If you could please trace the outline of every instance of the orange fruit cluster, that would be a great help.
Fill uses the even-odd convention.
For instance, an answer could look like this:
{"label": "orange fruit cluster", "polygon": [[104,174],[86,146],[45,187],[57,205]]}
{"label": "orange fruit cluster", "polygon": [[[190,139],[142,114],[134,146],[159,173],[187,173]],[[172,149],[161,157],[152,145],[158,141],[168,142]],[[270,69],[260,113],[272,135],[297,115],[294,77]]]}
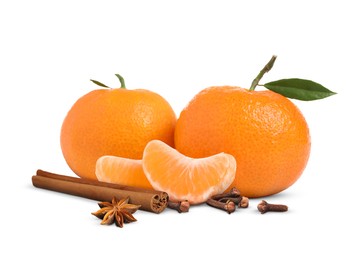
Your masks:
{"label": "orange fruit cluster", "polygon": [[122,87],[115,89],[101,89],[92,91],[79,99],[72,107],[64,120],[61,131],[61,148],[66,161],[72,170],[80,177],[127,185],[166,191],[172,200],[182,200],[187,199],[193,204],[203,203],[211,196],[235,186],[247,197],[258,197],[271,195],[283,191],[294,183],[301,175],[308,161],[311,146],[309,130],[305,119],[297,107],[287,98],[270,90],[264,91],[247,90],[240,87],[226,86],[206,88],[195,96],[183,110],[178,119],[168,102],[158,94],[147,90],[126,90],[122,79]]}

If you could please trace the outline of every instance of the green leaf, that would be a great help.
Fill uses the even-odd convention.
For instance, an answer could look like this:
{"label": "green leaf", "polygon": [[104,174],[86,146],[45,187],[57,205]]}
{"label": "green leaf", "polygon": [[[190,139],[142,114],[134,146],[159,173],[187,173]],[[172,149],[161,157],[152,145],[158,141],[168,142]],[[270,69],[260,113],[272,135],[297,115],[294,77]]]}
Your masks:
{"label": "green leaf", "polygon": [[306,101],[316,100],[325,98],[337,93],[333,92],[319,84],[314,81],[296,78],[291,78],[289,79],[283,79],[276,81],[271,82],[264,84],[264,88],[265,87],[270,90],[280,94],[288,98],[296,99]]}
{"label": "green leaf", "polygon": [[102,83],[98,81],[91,79],[89,80],[91,81],[97,85],[102,87],[109,88],[111,88]]}

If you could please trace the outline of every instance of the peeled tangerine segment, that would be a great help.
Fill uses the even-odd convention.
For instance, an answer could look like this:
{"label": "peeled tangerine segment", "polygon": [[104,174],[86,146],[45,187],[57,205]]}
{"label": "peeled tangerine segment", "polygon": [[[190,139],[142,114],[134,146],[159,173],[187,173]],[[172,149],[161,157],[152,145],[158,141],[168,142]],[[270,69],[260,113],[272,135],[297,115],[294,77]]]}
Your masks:
{"label": "peeled tangerine segment", "polygon": [[100,181],[117,184],[137,187],[151,189],[153,188],[145,176],[143,170],[142,164],[142,160],[131,159],[115,156],[106,155],[99,158],[96,162],[96,171],[95,173],[98,180]]}
{"label": "peeled tangerine segment", "polygon": [[185,156],[163,142],[158,140],[152,140],[147,145],[144,150],[143,158],[142,162],[145,175],[154,189],[164,191],[168,193],[170,200],[175,201],[187,200],[192,204],[197,204],[205,202],[208,198],[216,194],[224,192],[232,183],[235,177],[236,169],[236,160],[232,155],[225,153],[220,153],[209,157],[201,158],[192,158]]}

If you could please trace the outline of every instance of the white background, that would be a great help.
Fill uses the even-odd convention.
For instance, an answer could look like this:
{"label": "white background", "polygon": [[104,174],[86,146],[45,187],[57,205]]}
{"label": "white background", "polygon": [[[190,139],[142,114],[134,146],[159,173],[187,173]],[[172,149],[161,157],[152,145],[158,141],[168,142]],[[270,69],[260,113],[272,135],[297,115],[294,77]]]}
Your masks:
{"label": "white background", "polygon": [[[364,18],[360,1],[240,1],[14,1],[0,2],[0,132],[1,171],[0,186],[1,202],[0,211],[1,255],[8,255],[7,259],[19,259],[21,255],[37,259],[103,259],[132,257],[158,259],[214,258],[235,259],[363,259],[363,177],[363,89],[362,82],[364,51],[363,30]],[[298,77],[316,81],[339,94],[327,99],[310,102],[294,101],[305,116],[310,127],[312,142],[311,157],[303,175],[292,187],[277,195],[266,198],[269,202],[288,204],[288,213],[274,213],[262,215],[255,209],[260,199],[251,200],[250,207],[230,214],[205,206],[192,207],[187,215],[167,209],[160,215],[139,211],[134,214],[138,221],[119,229],[114,226],[101,226],[98,219],[90,214],[98,208],[95,201],[35,188],[31,183],[31,177],[38,168],[73,176],[62,156],[59,143],[60,128],[64,117],[71,106],[80,96],[96,88],[88,79],[95,79],[115,87],[119,85],[114,73],[120,73],[125,79],[128,89],[145,88],[159,93],[169,101],[177,115],[197,92],[210,85],[236,85],[248,88],[252,80],[273,54],[278,56],[274,69],[263,77],[262,83],[283,78]]]}

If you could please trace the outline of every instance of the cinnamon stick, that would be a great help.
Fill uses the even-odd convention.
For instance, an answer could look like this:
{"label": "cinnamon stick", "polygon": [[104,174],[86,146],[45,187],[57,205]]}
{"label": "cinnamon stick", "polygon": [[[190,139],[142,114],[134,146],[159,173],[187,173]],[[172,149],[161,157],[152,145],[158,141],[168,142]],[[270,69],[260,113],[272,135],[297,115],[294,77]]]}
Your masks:
{"label": "cinnamon stick", "polygon": [[140,209],[143,210],[158,213],[162,212],[168,206],[168,194],[164,192],[133,187],[109,183],[69,176],[52,173],[38,169],[35,176],[32,176],[32,182],[35,187],[51,190],[64,193],[82,197],[99,201],[111,201],[114,196],[119,199],[129,197],[129,203],[139,205],[141,205]]}

